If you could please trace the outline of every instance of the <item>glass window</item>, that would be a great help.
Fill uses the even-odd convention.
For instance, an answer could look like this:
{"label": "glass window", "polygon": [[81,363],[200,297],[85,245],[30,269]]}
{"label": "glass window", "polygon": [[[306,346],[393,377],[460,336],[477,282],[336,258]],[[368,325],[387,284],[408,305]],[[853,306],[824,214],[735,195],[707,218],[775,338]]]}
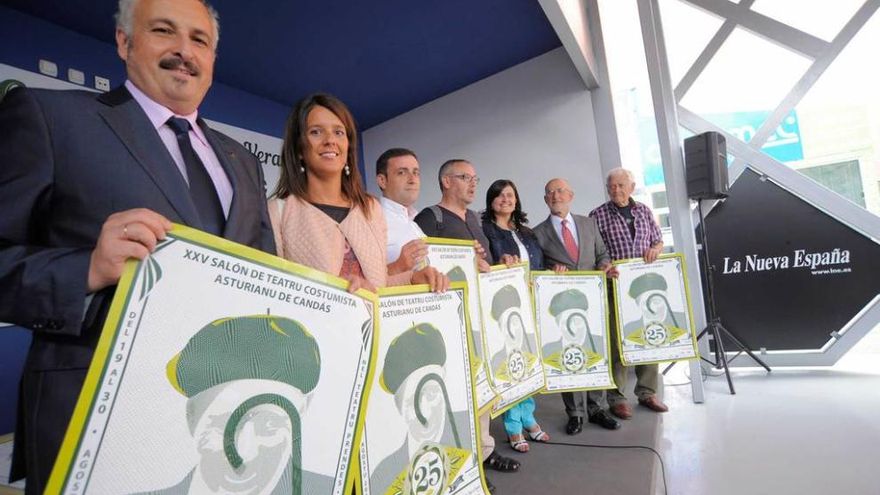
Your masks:
{"label": "glass window", "polygon": [[668,213],[658,214],[658,222],[661,228],[669,228],[671,227],[669,219],[669,215]]}
{"label": "glass window", "polygon": [[858,159],[844,162],[802,168],[798,171],[860,206],[865,207],[865,194]]}
{"label": "glass window", "polygon": [[[728,128],[733,123],[739,123],[742,129],[740,133],[746,141],[750,140],[769,114],[780,104],[811,63],[809,59],[738,27],[733,31],[681,101],[681,105],[722,128]],[[664,31],[677,28],[674,26],[665,26]],[[688,29],[685,25],[678,29]]]}
{"label": "glass window", "polygon": [[[797,105],[795,111],[798,117],[799,137],[802,144],[802,159],[791,163],[793,167],[812,177],[843,196],[875,213],[880,213],[880,193],[875,185],[880,179],[880,73],[873,67],[880,41],[880,16],[876,12],[819,78]],[[858,181],[851,176],[844,191],[836,186],[812,174],[818,173],[824,178],[828,169],[815,167],[857,162]],[[852,188],[856,182],[862,190],[859,194]],[[856,172],[848,165],[849,174]]]}
{"label": "glass window", "polygon": [[[664,26],[673,26],[673,28],[664,30],[670,72],[673,85],[678,85],[681,79],[691,67],[693,63],[716,33],[723,22],[721,18],[697,8],[679,0],[663,0],[660,2],[661,18]],[[678,26],[688,26],[688,29],[682,29]]]}
{"label": "glass window", "polygon": [[668,203],[665,189],[660,191],[656,191],[651,194],[652,200],[652,204],[654,208],[668,208]]}
{"label": "glass window", "polygon": [[638,11],[636,2],[613,0],[598,0],[603,34],[621,156],[621,165],[634,173],[637,185],[634,199],[650,205],[649,187],[663,186],[664,182],[650,88]]}
{"label": "glass window", "polygon": [[831,41],[862,4],[864,0],[809,1],[799,0],[756,0],[751,9],[795,28],[823,39],[827,41]]}

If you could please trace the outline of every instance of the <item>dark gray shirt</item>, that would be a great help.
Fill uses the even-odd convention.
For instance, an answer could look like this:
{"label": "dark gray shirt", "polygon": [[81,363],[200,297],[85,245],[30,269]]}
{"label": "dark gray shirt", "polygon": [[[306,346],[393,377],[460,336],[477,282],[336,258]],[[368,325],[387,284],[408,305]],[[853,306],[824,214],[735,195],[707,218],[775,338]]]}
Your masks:
{"label": "dark gray shirt", "polygon": [[431,206],[424,209],[413,219],[428,237],[436,237],[478,241],[486,252],[486,261],[491,265],[494,261],[489,250],[489,242],[484,233],[479,218],[473,210],[466,210],[466,219],[462,220],[457,214],[439,205],[434,206],[440,210],[441,216],[439,222]]}

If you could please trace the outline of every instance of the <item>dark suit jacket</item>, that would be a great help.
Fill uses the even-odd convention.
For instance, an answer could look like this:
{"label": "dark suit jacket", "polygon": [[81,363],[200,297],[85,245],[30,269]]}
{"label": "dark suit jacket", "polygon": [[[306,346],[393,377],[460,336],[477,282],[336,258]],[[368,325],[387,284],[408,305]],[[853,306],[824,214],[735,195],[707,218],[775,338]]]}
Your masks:
{"label": "dark suit jacket", "polygon": [[534,232],[543,251],[546,267],[550,269],[557,264],[563,265],[572,270],[594,270],[600,265],[611,262],[610,256],[599,232],[596,220],[586,216],[572,214],[577,231],[578,238],[579,258],[577,263],[570,257],[554,228],[550,217],[535,227]]}
{"label": "dark suit jacket", "polygon": [[[200,229],[201,222],[189,196],[187,185],[145,113],[124,87],[101,95],[86,92],[16,89],[7,95],[0,106],[0,292],[0,320],[33,329],[33,340],[23,373],[13,463],[13,479],[23,475],[26,460],[29,493],[41,492],[58,450],[113,295],[115,286],[98,292],[85,309],[89,260],[104,221],[114,212],[136,208],[150,208],[173,221]],[[210,129],[200,119],[199,123],[233,186],[234,195],[223,235],[227,239],[274,253],[274,243],[266,207],[264,182],[261,168],[253,155],[230,138]]]}
{"label": "dark suit jacket", "polygon": [[525,226],[518,232],[502,229],[493,222],[487,221],[482,224],[483,231],[489,243],[488,249],[495,261],[500,263],[501,258],[505,254],[520,256],[519,248],[512,236],[516,235],[524,245],[529,255],[529,265],[531,270],[543,270],[545,264],[542,250],[538,243],[537,239],[532,231]]}

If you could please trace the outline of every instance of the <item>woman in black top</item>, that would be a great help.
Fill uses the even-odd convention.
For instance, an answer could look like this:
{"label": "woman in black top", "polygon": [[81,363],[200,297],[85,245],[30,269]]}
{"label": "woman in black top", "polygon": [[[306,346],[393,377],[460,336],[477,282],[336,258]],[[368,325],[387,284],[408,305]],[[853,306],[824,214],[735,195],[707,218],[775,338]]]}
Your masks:
{"label": "woman in black top", "polygon": [[486,199],[486,209],[482,212],[483,230],[489,242],[489,249],[494,260],[508,264],[511,264],[511,257],[516,257],[516,262],[528,260],[531,270],[544,270],[544,265],[543,253],[532,230],[526,226],[528,222],[526,213],[522,212],[519,196],[515,185],[511,180],[501,179],[495,181],[488,189]]}
{"label": "woman in black top", "polygon": [[[486,208],[483,213],[483,230],[489,242],[489,249],[494,259],[506,264],[512,264],[528,260],[531,270],[544,270],[543,253],[532,230],[525,226],[527,222],[526,214],[521,210],[520,199],[515,185],[511,180],[502,179],[494,182],[488,189],[486,199]],[[528,452],[529,446],[522,433],[524,429],[533,441],[545,442],[549,440],[549,435],[541,429],[534,416],[535,402],[531,397],[519,402],[503,414],[504,425],[512,448],[519,452]]]}

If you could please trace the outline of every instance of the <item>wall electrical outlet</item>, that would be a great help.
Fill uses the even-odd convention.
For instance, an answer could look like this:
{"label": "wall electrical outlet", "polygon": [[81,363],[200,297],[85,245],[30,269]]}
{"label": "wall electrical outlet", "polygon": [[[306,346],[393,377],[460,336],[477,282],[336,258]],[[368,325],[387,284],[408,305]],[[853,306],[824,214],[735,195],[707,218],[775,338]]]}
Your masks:
{"label": "wall electrical outlet", "polygon": [[95,76],[94,81],[95,88],[101,91],[105,92],[110,90],[110,79],[99,76]]}
{"label": "wall electrical outlet", "polygon": [[52,77],[58,77],[58,68],[56,63],[47,60],[41,59],[39,61],[39,71],[43,74]]}
{"label": "wall electrical outlet", "polygon": [[85,81],[84,74],[83,72],[69,67],[68,72],[68,80],[76,84],[84,85]]}

